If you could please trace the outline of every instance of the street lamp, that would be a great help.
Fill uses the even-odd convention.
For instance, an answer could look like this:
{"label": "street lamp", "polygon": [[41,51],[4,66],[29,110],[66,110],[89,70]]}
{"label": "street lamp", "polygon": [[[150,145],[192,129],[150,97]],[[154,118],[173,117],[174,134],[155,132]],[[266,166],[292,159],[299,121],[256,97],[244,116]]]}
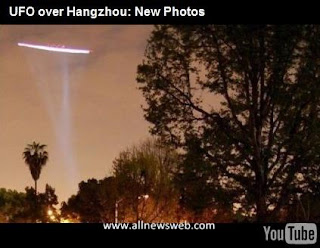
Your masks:
{"label": "street lamp", "polygon": [[145,200],[143,202],[143,205],[141,211],[142,212],[141,215],[142,217],[144,210],[146,201],[149,197],[149,195],[147,194],[142,195],[138,196],[137,209],[137,222],[140,218],[139,215],[139,200],[141,199]]}
{"label": "street lamp", "polygon": [[48,216],[52,216],[53,214],[53,212],[50,208],[47,212]]}
{"label": "street lamp", "polygon": [[141,199],[145,199],[146,201],[149,197],[149,195],[147,194],[143,195],[138,196],[139,201]]}
{"label": "street lamp", "polygon": [[[118,223],[118,207],[120,202],[123,201],[124,198],[121,199],[117,200],[116,199],[115,206],[115,223]],[[138,200],[143,199],[145,202],[149,197],[149,195],[147,194],[143,194],[145,195],[141,195],[137,197]],[[138,212],[137,214],[139,215]]]}
{"label": "street lamp", "polygon": [[119,200],[116,200],[115,205],[115,223],[118,223],[118,205],[123,199],[123,198]]}
{"label": "street lamp", "polygon": [[55,221],[56,217],[54,215],[53,211],[50,209],[48,209],[47,213],[50,219],[50,220]]}

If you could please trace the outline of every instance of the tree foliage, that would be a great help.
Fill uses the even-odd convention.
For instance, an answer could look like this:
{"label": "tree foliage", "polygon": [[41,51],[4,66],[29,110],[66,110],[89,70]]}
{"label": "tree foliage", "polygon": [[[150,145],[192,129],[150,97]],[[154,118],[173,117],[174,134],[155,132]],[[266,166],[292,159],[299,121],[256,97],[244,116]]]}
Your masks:
{"label": "tree foliage", "polygon": [[[46,188],[44,193],[35,194],[35,189],[26,187],[26,193],[22,193],[15,191],[3,189],[0,189],[0,222],[32,223],[39,222],[45,223],[52,222],[59,222],[59,216],[57,210],[55,206],[58,204],[58,199],[55,193],[55,189],[47,184]],[[51,214],[50,216],[48,213],[49,209]]]}
{"label": "tree foliage", "polygon": [[188,146],[186,149],[186,153],[179,164],[179,168],[175,175],[175,186],[178,190],[180,195],[180,199],[179,203],[182,210],[187,219],[193,222],[215,221],[225,222],[232,221],[235,217],[232,212],[233,208],[232,200],[233,198],[232,192],[222,188],[218,180],[214,180],[212,175],[216,175],[215,167],[213,166],[206,160],[204,155],[199,148],[198,140],[188,141]]}
{"label": "tree foliage", "polygon": [[[23,211],[18,215],[17,215],[13,221],[14,222],[47,223],[55,222],[59,222],[59,216],[56,207],[55,207],[58,203],[58,198],[55,193],[55,189],[46,183],[45,193],[41,193],[35,194],[35,189],[31,187],[26,187],[25,199],[25,203]],[[49,211],[51,212],[49,216]]]}
{"label": "tree foliage", "polygon": [[47,146],[39,143],[33,142],[32,144],[28,144],[23,153],[23,157],[25,161],[25,162],[28,166],[31,173],[32,177],[35,182],[35,194],[37,194],[37,180],[39,179],[41,172],[42,169],[46,164],[48,160],[48,153],[45,149],[46,147]]}
{"label": "tree foliage", "polygon": [[90,179],[86,182],[82,181],[79,185],[79,190],[77,194],[72,196],[68,199],[67,203],[63,203],[62,208],[62,213],[63,217],[70,219],[75,219],[79,218],[81,222],[114,222],[114,209],[115,203],[117,196],[117,191],[115,179],[114,177],[108,177],[102,180]]}
{"label": "tree foliage", "polygon": [[234,192],[234,202],[240,202],[249,209],[253,207],[260,221],[266,220],[267,216],[274,218],[296,193],[303,191],[302,185],[309,185],[320,179],[309,176],[319,170],[320,126],[319,118],[320,88],[319,76],[320,70],[320,27],[315,25],[288,26],[284,25],[237,25],[177,26],[156,26],[149,40],[143,63],[138,66],[138,75],[137,79],[146,101],[145,118],[153,124],[151,132],[160,135],[173,144],[186,150],[190,142],[198,142],[199,157],[203,155],[209,169],[215,168],[210,179],[219,181],[221,187]]}
{"label": "tree foliage", "polygon": [[178,154],[168,146],[164,144],[161,140],[154,139],[149,139],[139,145],[131,147],[125,151],[120,153],[119,157],[115,160],[113,170],[118,183],[119,196],[124,200],[133,218],[132,222],[141,219],[145,221],[161,221],[165,218],[170,219],[174,214],[177,203],[178,194],[174,186],[174,174],[178,168],[179,160]]}
{"label": "tree foliage", "polygon": [[23,212],[25,207],[25,193],[21,193],[14,190],[7,190],[1,187],[0,192],[0,222],[11,222],[15,217]]}
{"label": "tree foliage", "polygon": [[177,168],[178,158],[177,154],[169,148],[165,146],[159,141],[152,140],[148,140],[137,146],[134,146],[120,153],[118,157],[114,162],[113,175],[105,178],[101,180],[91,179],[86,182],[79,183],[79,190],[77,194],[72,196],[62,207],[62,213],[63,217],[72,219],[79,218],[81,222],[114,222],[116,213],[118,213],[118,221],[135,222],[138,220],[143,220],[147,222],[167,220],[172,219],[176,209],[178,195],[175,189],[173,179],[173,172]]}

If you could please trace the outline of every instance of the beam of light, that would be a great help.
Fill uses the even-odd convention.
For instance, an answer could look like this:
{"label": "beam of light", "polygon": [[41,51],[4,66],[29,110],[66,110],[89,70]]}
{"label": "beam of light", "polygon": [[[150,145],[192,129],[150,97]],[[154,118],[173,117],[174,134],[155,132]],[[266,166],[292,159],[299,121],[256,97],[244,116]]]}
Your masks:
{"label": "beam of light", "polygon": [[76,49],[63,47],[59,47],[49,46],[39,45],[24,43],[18,43],[18,46],[31,48],[43,50],[55,52],[67,53],[82,54],[89,54],[90,52],[90,50],[82,49]]}
{"label": "beam of light", "polygon": [[[34,81],[37,87],[38,91],[50,118],[52,125],[58,150],[56,151],[62,162],[69,189],[76,193],[78,187],[78,183],[80,179],[77,160],[74,149],[73,144],[72,101],[71,91],[70,89],[72,79],[69,77],[74,73],[82,73],[79,69],[84,67],[87,56],[74,57],[67,53],[59,53],[58,57],[54,56],[54,59],[49,59],[54,55],[49,53],[45,54],[31,53],[33,52],[25,48],[24,52],[30,62],[28,64],[35,79]],[[56,77],[51,77],[52,73],[48,74],[48,67]],[[75,71],[75,66],[78,70]]]}

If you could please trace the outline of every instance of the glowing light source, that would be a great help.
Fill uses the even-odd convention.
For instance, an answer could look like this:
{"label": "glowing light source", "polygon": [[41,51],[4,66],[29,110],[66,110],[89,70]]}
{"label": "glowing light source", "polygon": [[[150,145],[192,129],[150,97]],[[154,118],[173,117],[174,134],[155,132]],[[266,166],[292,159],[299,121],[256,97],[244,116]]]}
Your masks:
{"label": "glowing light source", "polygon": [[63,217],[60,221],[60,223],[70,223],[72,222],[68,219],[63,219]]}
{"label": "glowing light source", "polygon": [[142,198],[146,200],[149,198],[149,195],[147,194],[139,196],[138,195],[138,199],[142,199]]}
{"label": "glowing light source", "polygon": [[53,215],[53,212],[50,208],[47,213],[50,217],[51,216]]}
{"label": "glowing light source", "polygon": [[60,47],[50,46],[40,45],[24,43],[18,43],[18,46],[31,48],[43,50],[55,52],[67,53],[80,54],[89,54],[90,52],[90,50],[82,49],[76,49],[64,47]]}

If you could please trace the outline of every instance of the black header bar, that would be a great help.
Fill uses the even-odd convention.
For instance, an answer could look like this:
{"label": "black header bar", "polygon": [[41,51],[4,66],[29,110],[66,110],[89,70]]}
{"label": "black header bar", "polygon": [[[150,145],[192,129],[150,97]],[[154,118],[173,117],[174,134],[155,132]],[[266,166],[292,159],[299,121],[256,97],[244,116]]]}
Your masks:
{"label": "black header bar", "polygon": [[220,24],[240,23],[244,24],[255,23],[278,23],[280,18],[280,23],[297,23],[295,19],[307,14],[302,23],[309,22],[317,22],[317,7],[307,4],[300,4],[297,6],[293,4],[280,6],[278,1],[268,1],[256,3],[251,1],[234,1],[172,0],[119,0],[117,1],[97,0],[0,0],[0,23],[5,24],[206,24],[213,23]]}

